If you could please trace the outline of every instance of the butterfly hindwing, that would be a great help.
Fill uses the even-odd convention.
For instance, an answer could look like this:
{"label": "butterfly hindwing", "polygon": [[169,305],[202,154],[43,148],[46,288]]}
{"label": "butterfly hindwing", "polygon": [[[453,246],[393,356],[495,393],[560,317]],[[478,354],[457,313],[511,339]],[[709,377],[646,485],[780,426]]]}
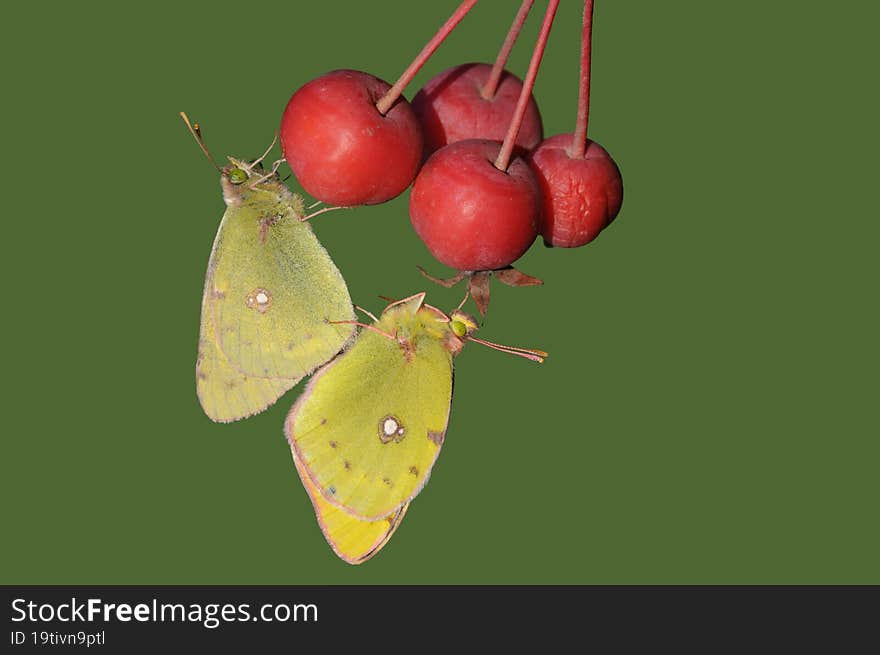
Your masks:
{"label": "butterfly hindwing", "polygon": [[407,503],[390,515],[376,521],[365,521],[355,517],[325,500],[320,492],[311,481],[294,453],[294,462],[301,480],[311,500],[320,527],[329,545],[340,558],[351,564],[359,564],[373,557],[387,542],[399,526],[408,507]]}
{"label": "butterfly hindwing", "polygon": [[284,378],[258,378],[247,376],[231,365],[220,350],[215,338],[212,321],[203,321],[196,371],[197,375],[197,393],[206,414],[214,420],[220,422],[227,422],[239,419],[262,411],[271,405],[298,381]]}
{"label": "butterfly hindwing", "polygon": [[306,474],[327,501],[362,519],[378,520],[395,512],[412,499],[425,484],[444,440],[452,393],[452,356],[443,343],[448,325],[421,305],[422,295],[414,302],[403,302],[388,308],[374,327],[397,338],[389,338],[372,330],[363,330],[348,350],[317,373],[289,413],[285,427],[289,441]]}

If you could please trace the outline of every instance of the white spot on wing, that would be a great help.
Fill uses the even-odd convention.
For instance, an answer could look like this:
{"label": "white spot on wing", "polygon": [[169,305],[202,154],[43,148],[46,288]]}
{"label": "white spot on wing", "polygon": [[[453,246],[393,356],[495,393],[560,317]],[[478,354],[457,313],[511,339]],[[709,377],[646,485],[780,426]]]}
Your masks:
{"label": "white spot on wing", "polygon": [[384,445],[393,441],[398,442],[402,440],[405,434],[405,428],[395,416],[389,415],[379,421],[379,439]]}
{"label": "white spot on wing", "polygon": [[261,313],[265,313],[271,307],[272,301],[272,297],[270,292],[263,288],[256,288],[246,296],[245,301],[248,308],[254,309]]}

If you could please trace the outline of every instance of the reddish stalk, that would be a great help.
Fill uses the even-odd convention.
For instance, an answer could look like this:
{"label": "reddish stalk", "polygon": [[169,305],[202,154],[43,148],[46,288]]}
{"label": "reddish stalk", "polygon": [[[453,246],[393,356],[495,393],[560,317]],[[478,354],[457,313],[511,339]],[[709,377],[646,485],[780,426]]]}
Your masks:
{"label": "reddish stalk", "polygon": [[506,171],[515,145],[515,141],[519,131],[529,99],[531,95],[558,5],[560,0],[550,0],[543,21],[541,28],[524,81],[522,89],[507,133],[498,156],[494,164],[499,170]]}
{"label": "reddish stalk", "polygon": [[535,0],[523,0],[519,10],[500,49],[492,69],[488,78],[481,91],[481,95],[484,99],[491,100],[495,94],[507,61],[530,10]]}
{"label": "reddish stalk", "polygon": [[449,19],[444,24],[433,38],[427,43],[419,54],[391,88],[382,96],[376,104],[377,109],[384,116],[400,96],[405,88],[416,74],[469,11],[473,8],[478,0],[464,0]]}
{"label": "reddish stalk", "polygon": [[589,112],[590,96],[591,39],[593,4],[593,0],[584,0],[583,25],[581,43],[580,74],[580,83],[576,124],[570,156],[575,159],[583,159],[586,147]]}

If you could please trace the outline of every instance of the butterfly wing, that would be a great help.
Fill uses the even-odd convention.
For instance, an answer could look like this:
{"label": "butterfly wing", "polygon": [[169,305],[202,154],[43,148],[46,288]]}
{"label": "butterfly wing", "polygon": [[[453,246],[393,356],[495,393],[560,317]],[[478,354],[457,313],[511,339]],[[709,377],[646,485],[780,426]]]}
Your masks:
{"label": "butterfly wing", "polygon": [[352,335],[355,328],[350,325],[331,325],[328,321],[354,320],[354,311],[346,285],[339,271],[306,222],[300,221],[292,204],[280,193],[267,192],[246,197],[240,206],[229,206],[209,274],[210,292],[209,299],[220,347],[230,362],[244,373],[252,376],[300,379],[335,355]]}
{"label": "butterfly wing", "polygon": [[209,262],[202,304],[197,379],[198,397],[207,415],[215,421],[230,422],[262,411],[306,375],[335,355],[354,333],[351,325],[329,325],[326,320],[349,320],[355,317],[344,279],[307,224],[299,221],[291,193],[279,183],[266,183],[243,195],[227,208],[216,237]]}
{"label": "butterfly wing", "polygon": [[384,316],[377,325],[391,334],[400,331],[408,336],[409,348],[370,330],[362,331],[351,348],[315,375],[288,415],[284,428],[294,453],[308,477],[326,500],[361,519],[378,520],[399,510],[418,493],[426,482],[444,440],[452,393],[452,357],[439,336],[431,333],[407,310],[388,317]]}
{"label": "butterfly wing", "polygon": [[216,341],[212,321],[203,321],[199,344],[199,352],[196,367],[197,391],[199,399],[206,414],[216,422],[229,422],[258,413],[271,405],[298,381],[285,378],[257,378],[246,375],[231,365],[220,350]]}
{"label": "butterfly wing", "polygon": [[375,556],[388,541],[399,526],[408,507],[408,503],[390,515],[376,521],[364,521],[356,518],[325,500],[318,489],[314,485],[294,453],[294,461],[297,471],[313,505],[319,525],[328,543],[336,554],[349,564],[360,564]]}

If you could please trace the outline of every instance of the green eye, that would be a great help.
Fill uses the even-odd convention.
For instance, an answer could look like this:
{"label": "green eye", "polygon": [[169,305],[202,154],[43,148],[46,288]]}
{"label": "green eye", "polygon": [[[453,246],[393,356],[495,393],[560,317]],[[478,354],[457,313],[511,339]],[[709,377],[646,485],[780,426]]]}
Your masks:
{"label": "green eye", "polygon": [[450,326],[453,332],[457,337],[462,338],[468,336],[478,328],[476,321],[469,315],[459,310],[455,310],[451,315]]}
{"label": "green eye", "polygon": [[228,177],[231,183],[236,185],[244,183],[248,178],[247,173],[243,170],[238,168],[234,168],[228,171]]}

